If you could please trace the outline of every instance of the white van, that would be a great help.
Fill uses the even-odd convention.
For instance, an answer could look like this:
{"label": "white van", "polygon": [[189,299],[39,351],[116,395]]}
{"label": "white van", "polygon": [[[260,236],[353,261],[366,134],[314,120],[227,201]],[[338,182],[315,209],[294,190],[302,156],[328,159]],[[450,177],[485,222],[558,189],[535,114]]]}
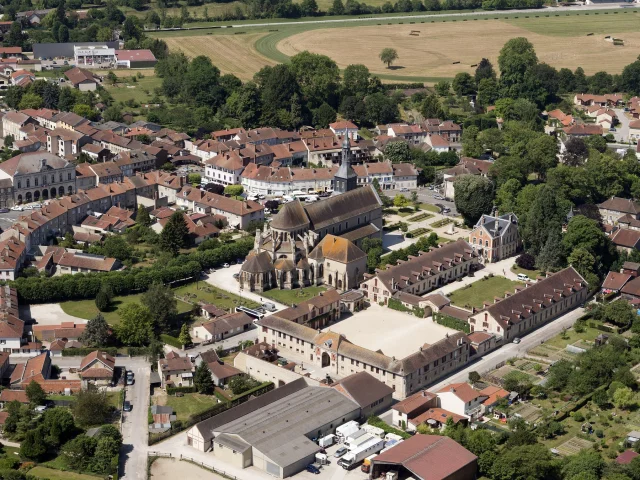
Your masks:
{"label": "white van", "polygon": [[517,278],[518,280],[527,282],[531,280],[530,279],[526,274],[520,273],[517,276]]}

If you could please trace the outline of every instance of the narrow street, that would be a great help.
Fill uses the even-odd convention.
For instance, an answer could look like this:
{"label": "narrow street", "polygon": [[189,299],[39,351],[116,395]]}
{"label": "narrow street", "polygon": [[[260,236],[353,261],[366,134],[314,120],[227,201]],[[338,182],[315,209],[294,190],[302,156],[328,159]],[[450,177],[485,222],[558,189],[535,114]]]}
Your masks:
{"label": "narrow street", "polygon": [[134,385],[126,387],[125,400],[130,402],[133,408],[131,412],[124,412],[122,426],[123,444],[121,449],[119,478],[129,480],[147,480],[147,475],[148,427],[148,418],[150,375],[150,369],[148,365],[144,366],[137,365],[130,368],[135,373],[135,381]]}

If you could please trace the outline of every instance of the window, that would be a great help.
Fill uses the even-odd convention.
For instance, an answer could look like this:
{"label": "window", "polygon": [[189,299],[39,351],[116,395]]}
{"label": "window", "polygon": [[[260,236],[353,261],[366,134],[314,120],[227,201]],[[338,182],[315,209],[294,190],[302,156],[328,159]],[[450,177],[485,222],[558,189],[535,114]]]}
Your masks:
{"label": "window", "polygon": [[72,174],[70,171],[68,174],[68,180],[71,180],[72,178]]}
{"label": "window", "polygon": [[36,188],[39,184],[39,179],[36,177],[34,180],[34,186],[36,186]]}
{"label": "window", "polygon": [[30,181],[28,178],[26,181],[26,187],[29,188],[30,186]]}

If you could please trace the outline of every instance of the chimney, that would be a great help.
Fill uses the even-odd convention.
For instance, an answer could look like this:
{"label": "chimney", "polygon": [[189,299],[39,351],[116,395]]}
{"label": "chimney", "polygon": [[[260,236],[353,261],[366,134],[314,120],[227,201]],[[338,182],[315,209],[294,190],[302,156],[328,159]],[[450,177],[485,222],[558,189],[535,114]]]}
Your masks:
{"label": "chimney", "polygon": [[426,390],[423,390],[422,392],[422,396],[424,397],[428,396],[425,394],[427,393]]}

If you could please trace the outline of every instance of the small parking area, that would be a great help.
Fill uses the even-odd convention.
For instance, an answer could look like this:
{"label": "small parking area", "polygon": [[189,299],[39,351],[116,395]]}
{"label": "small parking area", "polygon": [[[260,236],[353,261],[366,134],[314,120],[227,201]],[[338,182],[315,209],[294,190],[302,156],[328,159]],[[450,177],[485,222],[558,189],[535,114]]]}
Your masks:
{"label": "small parking area", "polygon": [[11,227],[16,221],[19,217],[23,215],[32,211],[32,210],[19,211],[13,210],[4,213],[0,213],[0,227],[3,231]]}
{"label": "small parking area", "polygon": [[385,355],[403,358],[410,354],[419,350],[425,343],[432,344],[444,338],[448,334],[455,334],[455,330],[434,323],[431,318],[419,318],[410,314],[373,304],[369,308],[348,317],[324,329],[344,334],[350,342],[374,351],[381,350]]}
{"label": "small parking area", "polygon": [[330,463],[321,467],[320,474],[314,474],[306,471],[303,471],[293,476],[292,478],[304,480],[319,480],[323,479],[338,480],[348,479],[349,480],[356,479],[361,480],[368,477],[367,475],[360,470],[360,465],[349,471],[346,470],[337,464],[339,459],[334,456],[335,452],[344,445],[340,444],[337,444],[330,447],[326,448],[328,460]]}

